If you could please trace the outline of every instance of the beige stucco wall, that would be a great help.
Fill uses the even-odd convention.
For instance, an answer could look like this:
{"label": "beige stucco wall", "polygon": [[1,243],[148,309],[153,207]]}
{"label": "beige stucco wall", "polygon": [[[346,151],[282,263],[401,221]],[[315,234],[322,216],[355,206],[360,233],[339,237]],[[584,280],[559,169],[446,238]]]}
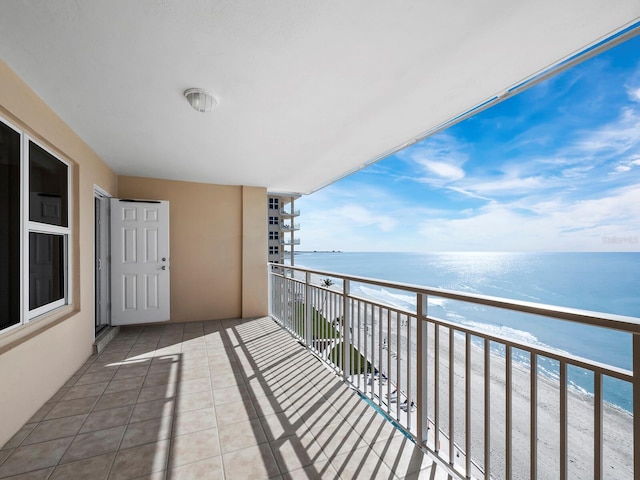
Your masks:
{"label": "beige stucco wall", "polygon": [[267,249],[266,209],[267,201],[266,189],[254,187],[227,186],[126,176],[120,176],[118,180],[118,197],[126,198],[169,200],[170,207],[171,322],[199,321],[203,320],[267,315],[267,279],[266,275]]}
{"label": "beige stucco wall", "polygon": [[170,200],[171,296],[172,322],[266,315],[267,311],[266,189],[254,187],[224,186],[130,177],[117,177],[95,153],[4,63],[0,61],[0,116],[58,154],[72,165],[72,304],[9,332],[0,332],[0,445],[4,445],[64,384],[83,364],[91,354],[94,334],[94,184],[115,196]]}
{"label": "beige stucco wall", "polygon": [[261,188],[243,187],[242,192],[242,227],[243,231],[242,240],[243,248],[242,271],[242,316],[246,318],[266,315],[268,308],[267,258],[268,260],[266,215],[268,202],[266,190]]}
{"label": "beige stucco wall", "polygon": [[72,287],[73,305],[7,333],[0,333],[0,445],[4,444],[76,371],[91,354],[94,337],[94,292],[93,288],[94,248],[94,210],[93,206],[94,184],[113,194],[117,192],[117,178],[105,164],[4,62],[0,61],[0,116],[46,146],[71,163],[73,172],[72,189]]}

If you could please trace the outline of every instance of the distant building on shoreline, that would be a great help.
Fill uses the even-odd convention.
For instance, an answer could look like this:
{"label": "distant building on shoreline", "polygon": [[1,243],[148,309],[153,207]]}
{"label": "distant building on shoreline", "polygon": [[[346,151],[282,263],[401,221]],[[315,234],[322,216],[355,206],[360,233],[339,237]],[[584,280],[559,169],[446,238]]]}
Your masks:
{"label": "distant building on shoreline", "polygon": [[295,209],[295,201],[300,195],[280,194],[272,193],[268,195],[267,215],[268,235],[268,262],[284,264],[286,259],[289,259],[289,264],[294,266],[295,246],[300,244],[300,239],[295,237],[295,232],[300,229],[300,225],[295,222],[296,218],[300,215],[300,211]]}

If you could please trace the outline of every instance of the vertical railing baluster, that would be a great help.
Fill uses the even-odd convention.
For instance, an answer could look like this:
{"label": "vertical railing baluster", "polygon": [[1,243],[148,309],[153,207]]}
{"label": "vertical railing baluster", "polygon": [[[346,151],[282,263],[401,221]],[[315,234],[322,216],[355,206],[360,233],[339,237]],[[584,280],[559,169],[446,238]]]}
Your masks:
{"label": "vertical railing baluster", "polygon": [[417,357],[416,366],[416,377],[417,383],[416,387],[417,399],[417,438],[421,445],[426,445],[428,440],[428,390],[427,392],[428,380],[427,374],[428,368],[428,350],[427,335],[428,325],[426,319],[428,312],[428,297],[424,294],[417,294],[417,323],[416,327],[417,341],[416,355]]}
{"label": "vertical railing baluster", "polygon": [[490,344],[490,340],[486,337],[484,340],[484,476],[485,480],[489,480],[491,477],[491,434],[491,401],[490,397],[491,367]]}
{"label": "vertical railing baluster", "polygon": [[471,478],[471,335],[467,332],[465,335],[465,470],[466,478]]}
{"label": "vertical railing baluster", "polygon": [[383,343],[382,339],[383,337],[383,330],[382,326],[383,320],[382,308],[383,307],[379,306],[378,311],[378,346],[379,358],[378,381],[378,405],[380,405],[382,400],[382,377],[384,369],[383,360],[383,353],[382,349]]}
{"label": "vertical railing baluster", "polygon": [[341,310],[342,304],[340,301],[340,294],[334,291],[332,300],[333,302],[333,315],[330,317],[334,319],[331,323],[333,326],[332,334],[334,335],[333,340],[331,343],[331,347],[327,351],[327,358],[330,358],[331,352],[338,349],[340,344],[340,324]]}
{"label": "vertical railing baluster", "polygon": [[285,277],[285,293],[287,297],[286,304],[287,316],[290,320],[290,327],[297,338],[300,339],[302,330],[300,329],[299,320],[299,311],[300,309],[297,304],[298,299],[303,298],[303,294],[299,290],[299,285],[295,283],[292,283]]}
{"label": "vertical railing baluster", "polygon": [[343,280],[343,318],[342,322],[343,326],[343,350],[342,354],[343,372],[343,376],[345,383],[351,374],[351,364],[350,351],[351,341],[350,322],[351,318],[349,305],[350,285],[350,280]]}
{"label": "vertical railing baluster", "polygon": [[602,374],[599,372],[594,372],[594,480],[599,480],[603,478],[603,451],[602,444],[603,432],[602,395]]}
{"label": "vertical railing baluster", "polygon": [[[294,311],[289,309],[289,304],[291,296],[290,295],[291,292],[288,291],[288,282],[286,276],[283,278],[283,284],[282,291],[284,300],[283,301],[283,308],[284,312],[283,315],[286,320],[287,326],[297,337],[297,332],[295,329],[295,323]],[[284,274],[286,275],[286,270]]]}
{"label": "vertical railing baluster", "polygon": [[272,299],[273,291],[273,284],[275,277],[273,276],[272,267],[269,265],[267,265],[267,284],[268,314],[274,317],[273,306],[273,297]]}
{"label": "vertical railing baluster", "polygon": [[567,413],[567,365],[565,361],[560,361],[560,433],[560,480],[567,480],[568,476],[568,436]]}
{"label": "vertical railing baluster", "polygon": [[506,345],[505,384],[505,396],[506,400],[505,411],[505,431],[506,435],[505,442],[505,479],[510,480],[512,477],[512,346],[509,344]]}
{"label": "vertical railing baluster", "polygon": [[406,318],[407,336],[406,334],[407,342],[406,360],[407,384],[407,395],[406,399],[407,403],[406,405],[407,409],[407,428],[411,432],[412,424],[411,405],[413,401],[412,398],[413,393],[412,388],[412,375],[411,368],[412,364],[411,345],[411,316],[407,315]]}
{"label": "vertical railing baluster", "polygon": [[333,339],[333,335],[331,331],[333,323],[332,321],[333,317],[333,301],[334,301],[332,292],[330,290],[325,293],[327,300],[326,312],[324,313],[325,317],[324,328],[325,333],[324,338],[322,354],[323,359],[326,361],[328,360],[327,353],[332,346]]}
{"label": "vertical railing baluster", "polygon": [[283,316],[283,320],[287,328],[291,329],[291,320],[288,307],[289,301],[289,295],[287,281],[287,271],[283,269],[283,309],[284,313]]}
{"label": "vertical railing baluster", "polygon": [[362,368],[362,360],[361,337],[362,330],[361,325],[362,320],[361,319],[361,303],[362,303],[359,299],[357,302],[357,328],[358,332],[357,339],[357,349],[358,353],[357,358],[358,364],[357,375],[358,373],[357,380],[358,390],[361,390]]}
{"label": "vertical railing baluster", "polygon": [[387,378],[387,413],[391,414],[391,401],[390,403],[392,378],[391,373],[392,370],[391,359],[391,312],[388,308],[387,311]]}
{"label": "vertical railing baluster", "polygon": [[449,327],[449,463],[452,467],[455,462],[455,447],[454,443],[455,423],[455,345],[454,330]]}
{"label": "vertical railing baluster", "polygon": [[370,395],[373,400],[374,394],[374,387],[373,380],[374,382],[375,363],[376,360],[375,355],[375,348],[374,343],[375,333],[375,306],[371,303],[371,323],[368,331],[371,338],[370,346],[371,350],[370,356],[371,358],[371,376]]}
{"label": "vertical railing baluster", "polygon": [[308,349],[312,347],[312,297],[313,295],[311,285],[311,274],[306,271],[305,276],[305,342]]}
{"label": "vertical railing baluster", "polygon": [[363,328],[363,335],[364,333],[363,341],[363,357],[364,367],[363,386],[363,390],[365,397],[368,391],[367,387],[368,353],[368,346],[367,335],[368,329],[367,320],[368,316],[369,306],[368,302],[364,302]]}
{"label": "vertical railing baluster", "polygon": [[439,376],[440,358],[440,349],[439,344],[440,328],[438,324],[434,324],[434,369],[434,382],[435,386],[434,391],[434,430],[435,452],[438,453],[440,449],[440,409],[439,405],[440,399],[440,380]]}
{"label": "vertical railing baluster", "polygon": [[304,283],[289,282],[294,286],[294,288],[297,293],[296,298],[304,298],[304,304],[299,308],[297,304],[297,300],[292,301],[292,308],[295,308],[294,312],[296,317],[296,332],[299,338],[304,341],[305,337],[304,332],[305,317],[306,307],[303,306],[310,301],[310,298],[306,297],[306,288]]}
{"label": "vertical railing baluster", "polygon": [[[351,303],[352,315],[352,341],[353,351],[355,356],[352,360],[352,381],[354,385],[360,386],[359,382],[359,378],[355,377],[359,374],[359,370],[360,365],[359,360],[359,315],[358,311],[359,305],[359,301],[353,298]],[[355,352],[358,352],[358,355],[355,355]]]}
{"label": "vertical railing baluster", "polygon": [[396,351],[396,379],[396,419],[399,420],[400,418],[400,394],[402,385],[401,380],[401,317],[400,313],[396,312],[396,344],[397,342]]}
{"label": "vertical railing baluster", "polygon": [[537,361],[538,355],[531,351],[530,356],[530,419],[530,478],[535,479],[537,478],[537,367],[538,363]]}
{"label": "vertical railing baluster", "polygon": [[282,310],[283,301],[282,294],[282,278],[278,276],[276,283],[275,299],[276,307],[281,322],[284,323],[284,318]]}
{"label": "vertical railing baluster", "polygon": [[632,394],[633,398],[633,456],[633,470],[635,479],[640,478],[640,334],[632,334],[633,378]]}

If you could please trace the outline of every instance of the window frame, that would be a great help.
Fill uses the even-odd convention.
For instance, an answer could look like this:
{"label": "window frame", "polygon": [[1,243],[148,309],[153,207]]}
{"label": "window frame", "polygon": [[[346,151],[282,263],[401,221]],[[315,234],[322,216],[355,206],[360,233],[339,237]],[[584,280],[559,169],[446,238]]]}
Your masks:
{"label": "window frame", "polygon": [[[44,315],[73,303],[72,290],[73,256],[71,250],[71,246],[73,231],[73,167],[72,163],[50,148],[4,117],[0,115],[0,123],[18,134],[20,149],[19,156],[20,178],[19,228],[20,232],[19,253],[20,262],[19,283],[19,321],[14,324],[0,330],[0,337],[13,332],[35,321]],[[30,142],[43,150],[66,166],[67,196],[67,226],[63,227],[31,221],[29,217],[29,198],[30,194],[29,175],[29,168],[30,164],[29,151]],[[29,233],[41,233],[54,235],[62,237],[63,247],[62,267],[63,285],[63,297],[59,299],[31,310],[29,308],[30,279],[29,268]]]}
{"label": "window frame", "polygon": [[[42,315],[69,304],[72,302],[71,293],[70,276],[71,268],[70,241],[72,230],[72,166],[49,148],[23,132],[23,138],[21,156],[22,195],[23,205],[21,220],[24,224],[21,246],[23,262],[23,268],[22,275],[24,292],[23,299],[23,325]],[[29,219],[30,184],[29,179],[30,157],[30,146],[31,142],[67,167],[67,227],[33,221]],[[62,237],[63,243],[62,273],[63,277],[63,297],[59,299],[31,310],[29,306],[30,295],[29,286],[30,277],[29,270],[30,251],[29,247],[29,233],[43,233]]]}

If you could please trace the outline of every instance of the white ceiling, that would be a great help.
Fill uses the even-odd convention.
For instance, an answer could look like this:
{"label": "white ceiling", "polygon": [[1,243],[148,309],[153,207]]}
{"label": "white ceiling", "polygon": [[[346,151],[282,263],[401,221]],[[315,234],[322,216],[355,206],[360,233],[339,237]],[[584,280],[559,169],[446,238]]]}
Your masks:
{"label": "white ceiling", "polygon": [[[270,191],[307,193],[339,178],[528,77],[632,23],[640,18],[639,0],[432,0],[428,1],[314,0],[16,0],[0,4],[0,56],[27,84],[119,174],[224,184],[266,186]],[[191,87],[211,89],[221,102],[211,114],[201,114],[190,108],[182,92]]]}

